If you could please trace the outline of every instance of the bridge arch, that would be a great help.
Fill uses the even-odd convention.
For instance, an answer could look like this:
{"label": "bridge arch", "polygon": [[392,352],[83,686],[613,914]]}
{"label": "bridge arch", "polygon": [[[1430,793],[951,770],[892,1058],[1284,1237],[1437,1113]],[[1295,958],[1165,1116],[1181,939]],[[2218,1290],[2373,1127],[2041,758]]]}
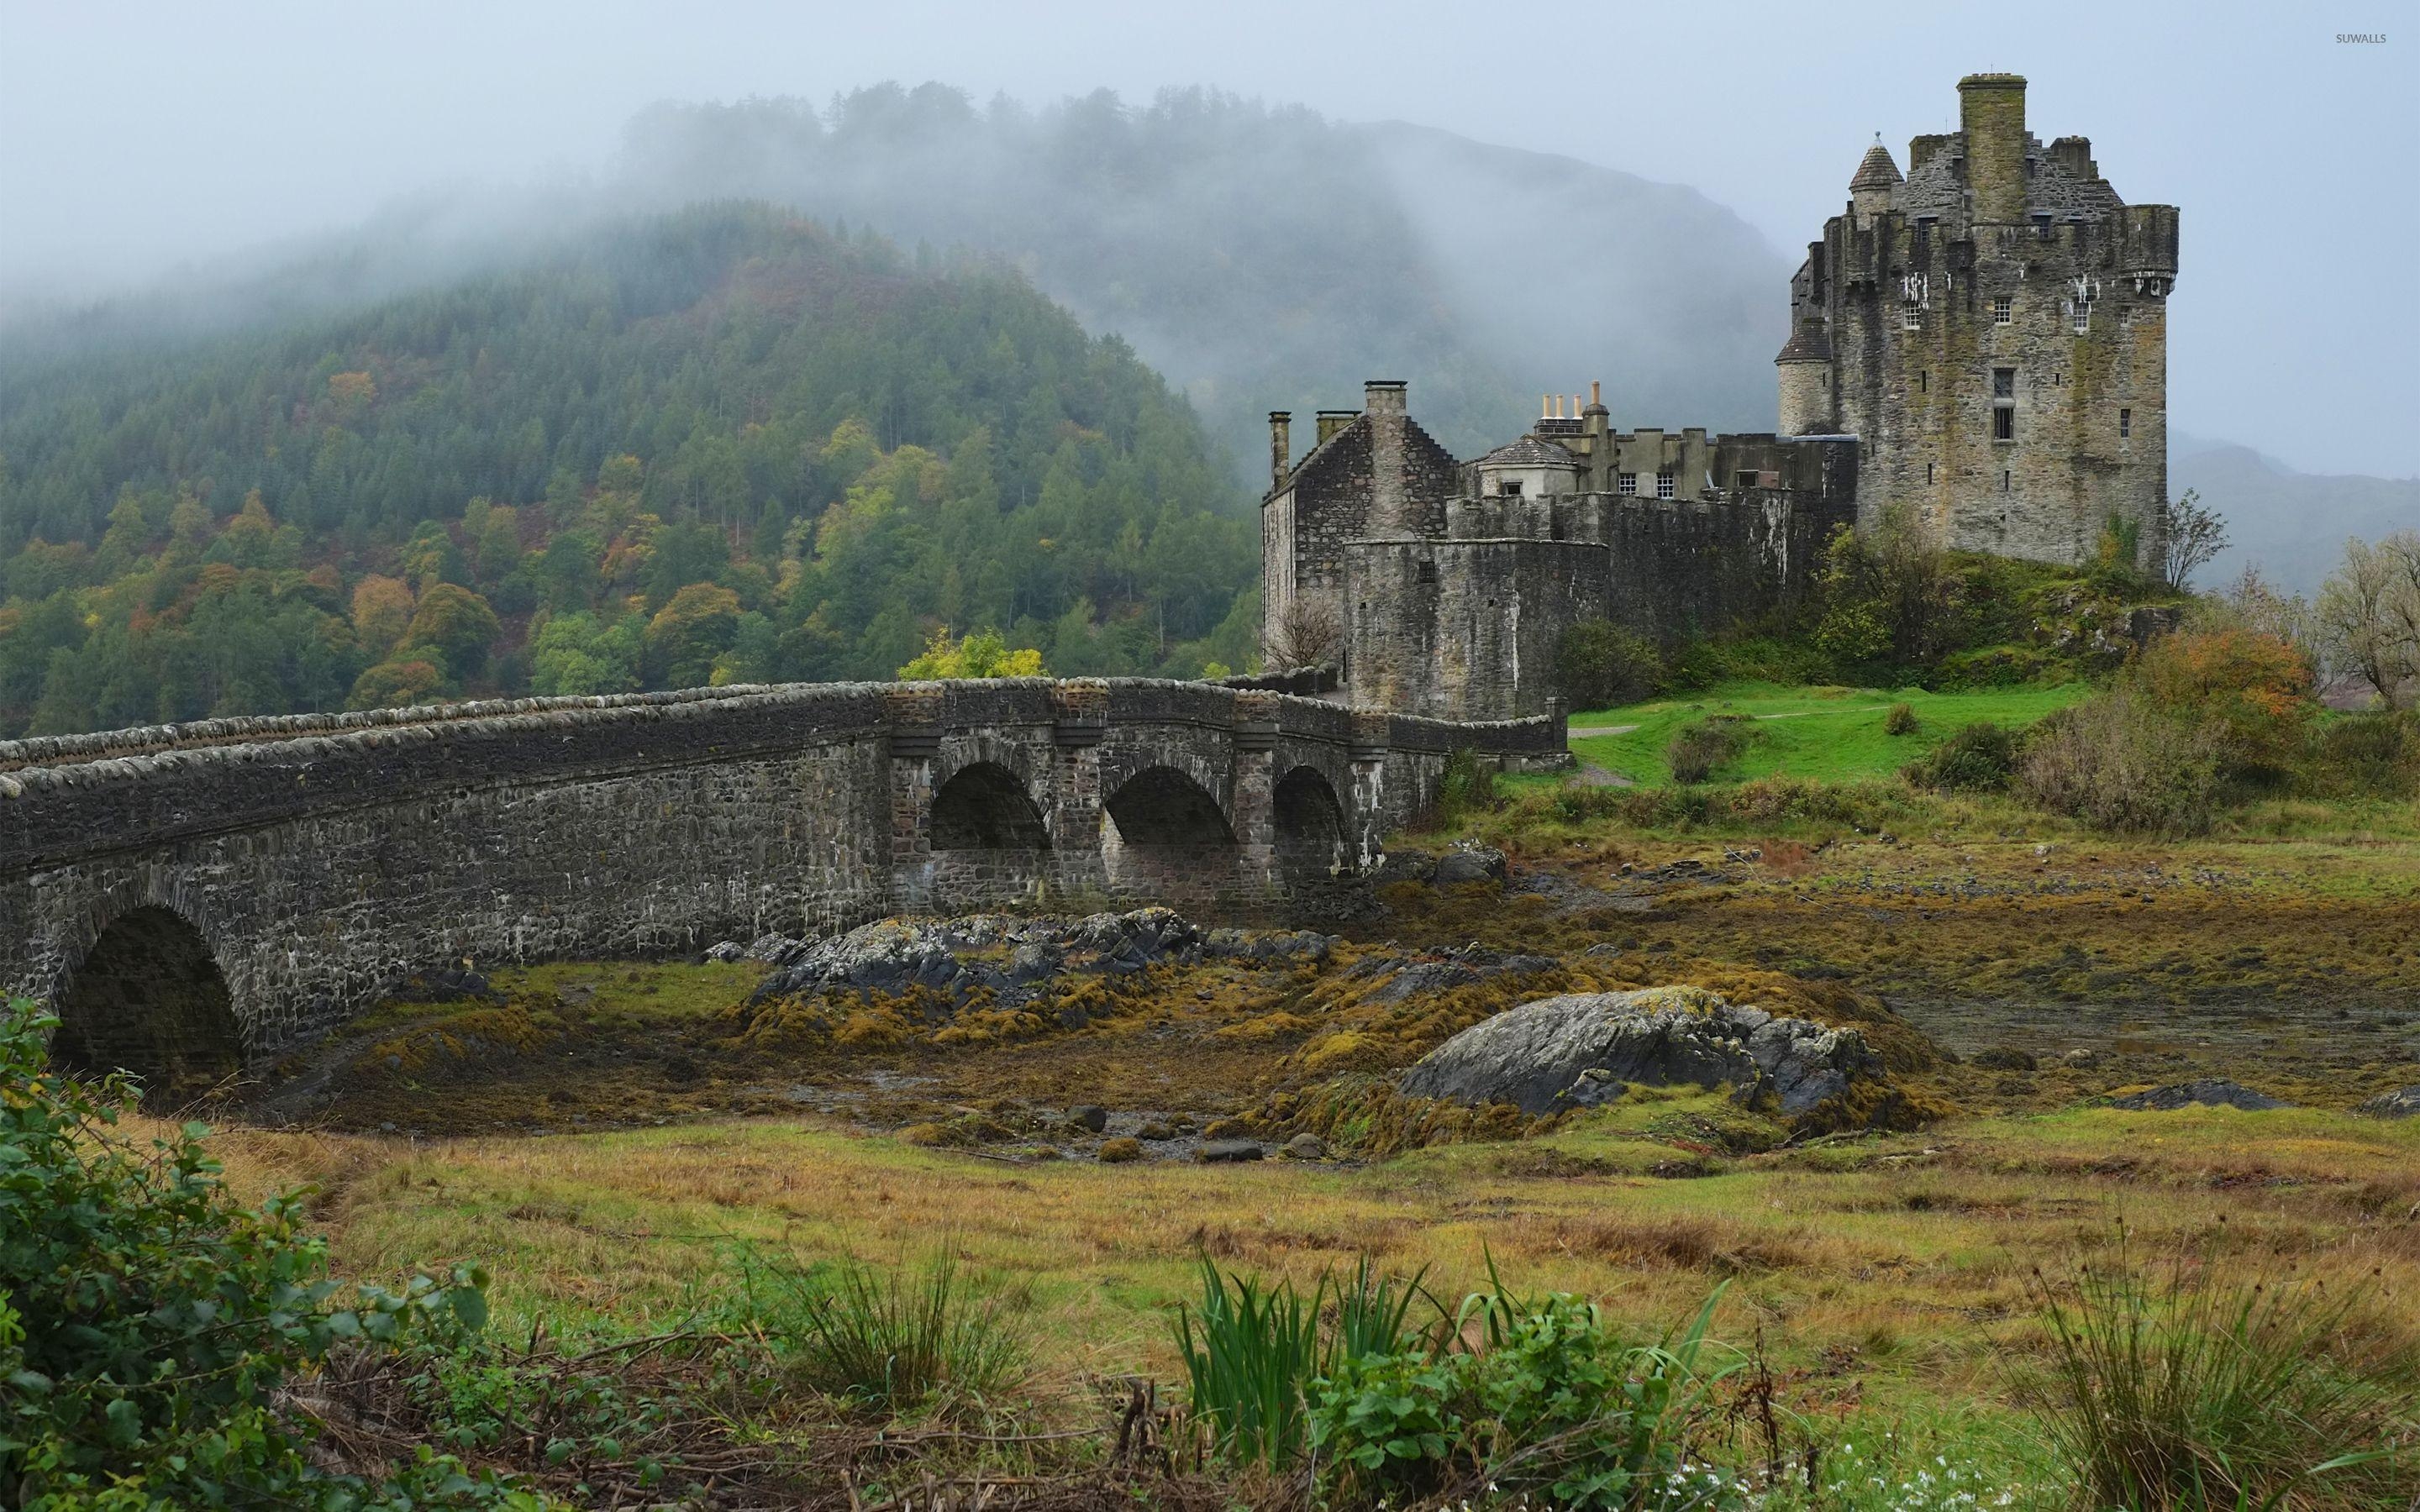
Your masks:
{"label": "bridge arch", "polygon": [[145,1106],[166,1109],[188,1102],[240,1069],[244,1056],[241,1034],[225,978],[208,941],[196,926],[169,906],[150,903],[121,913],[101,930],[79,962],[64,973],[52,999],[60,1023],[51,1044],[52,1063],[63,1070],[98,1074],[124,1069],[143,1078]]}
{"label": "bridge arch", "polygon": [[1348,873],[1351,870],[1350,830],[1342,803],[1326,775],[1307,764],[1288,770],[1277,782],[1273,795],[1273,826],[1276,858],[1280,874],[1288,890],[1295,892]]}
{"label": "bridge arch", "polygon": [[1103,804],[1102,852],[1109,883],[1112,892],[1187,900],[1208,899],[1233,890],[1238,880],[1239,852],[1235,833],[1217,797],[1195,778],[1173,766],[1154,764],[1135,772],[1111,792]]}
{"label": "bridge arch", "polygon": [[963,765],[936,790],[932,806],[931,844],[934,851],[996,850],[1047,850],[1050,844],[1047,825],[1020,776],[1001,763],[983,759]]}

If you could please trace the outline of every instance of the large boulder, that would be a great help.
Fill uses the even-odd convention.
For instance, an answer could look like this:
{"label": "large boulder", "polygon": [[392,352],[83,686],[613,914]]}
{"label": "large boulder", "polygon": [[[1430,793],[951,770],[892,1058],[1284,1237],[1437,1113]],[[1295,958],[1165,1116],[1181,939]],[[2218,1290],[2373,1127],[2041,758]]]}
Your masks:
{"label": "large boulder", "polygon": [[1463,844],[1438,857],[1434,876],[1435,884],[1441,887],[1471,883],[1501,883],[1507,875],[1507,858],[1500,850],[1478,844]]}
{"label": "large boulder", "polygon": [[1630,1085],[1732,1086],[1744,1102],[1772,1095],[1784,1114],[1796,1116],[1850,1091],[1857,1083],[1884,1081],[1885,1065],[1858,1032],[1775,1015],[1697,988],[1667,987],[1613,993],[1567,995],[1534,1001],[1496,1015],[1451,1038],[1408,1070],[1401,1086],[1405,1095],[1475,1103],[1510,1103],[1533,1115],[1612,1102]]}

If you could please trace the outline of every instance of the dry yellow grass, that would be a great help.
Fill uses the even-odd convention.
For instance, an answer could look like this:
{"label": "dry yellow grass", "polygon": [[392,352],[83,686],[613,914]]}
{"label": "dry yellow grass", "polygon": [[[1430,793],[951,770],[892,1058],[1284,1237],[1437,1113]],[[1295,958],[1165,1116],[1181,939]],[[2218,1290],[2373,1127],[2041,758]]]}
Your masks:
{"label": "dry yellow grass", "polygon": [[1680,1317],[1729,1278],[1718,1331],[1742,1341],[1760,1332],[1777,1359],[1883,1396],[1947,1390],[1990,1397],[2004,1390],[2006,1358],[2037,1346],[2027,1277],[2101,1242],[2122,1217],[2146,1254],[2188,1242],[2223,1243],[2257,1264],[2374,1288],[2380,1325],[2420,1349],[2420,1125],[2319,1112],[2126,1114],[2106,1110],[1962,1120],[1916,1135],[1862,1136],[1741,1159],[1724,1174],[1681,1180],[1648,1174],[1673,1155],[1672,1116],[1721,1111],[1714,1098],[1687,1093],[1615,1107],[1535,1140],[1424,1150],[1372,1166],[1008,1164],[830,1127],[752,1120],[597,1134],[438,1142],[245,1132],[219,1136],[217,1148],[241,1188],[314,1180],[339,1267],[364,1275],[470,1256],[492,1266],[505,1327],[659,1326],[722,1295],[736,1245],[778,1244],[803,1257],[914,1254],[948,1238],[1030,1296],[1047,1365],[1057,1375],[1174,1368],[1164,1311],[1191,1286],[1194,1256],[1305,1280],[1367,1253],[1403,1273],[1428,1267],[1430,1287],[1449,1301],[1482,1282],[1490,1252],[1517,1288],[1586,1292],[1650,1329]]}

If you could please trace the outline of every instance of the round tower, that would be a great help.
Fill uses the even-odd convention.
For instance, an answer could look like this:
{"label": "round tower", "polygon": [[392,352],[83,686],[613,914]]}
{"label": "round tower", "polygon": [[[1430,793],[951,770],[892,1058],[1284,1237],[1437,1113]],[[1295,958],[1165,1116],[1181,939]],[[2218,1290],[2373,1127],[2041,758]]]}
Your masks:
{"label": "round tower", "polygon": [[1778,433],[1785,436],[1832,434],[1837,428],[1831,394],[1831,351],[1823,319],[1820,314],[1801,315],[1790,338],[1776,358],[1778,387]]}

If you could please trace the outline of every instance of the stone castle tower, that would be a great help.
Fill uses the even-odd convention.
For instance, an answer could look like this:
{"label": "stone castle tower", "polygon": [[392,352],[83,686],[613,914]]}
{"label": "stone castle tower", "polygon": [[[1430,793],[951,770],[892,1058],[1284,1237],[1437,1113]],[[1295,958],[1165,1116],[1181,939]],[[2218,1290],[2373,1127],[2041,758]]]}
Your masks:
{"label": "stone castle tower", "polygon": [[1854,435],[1860,443],[1857,520],[1867,530],[1900,511],[1953,548],[2071,564],[2089,559],[2113,518],[2138,532],[2138,561],[2153,561],[2166,492],[2165,301],[2177,273],[2178,211],[2173,206],[2126,206],[2098,170],[2086,137],[2060,137],[2046,148],[2025,130],[2024,78],[1982,73],[1961,80],[1961,131],[1914,138],[1905,177],[1878,138],[1856,170],[1843,213],[1831,218],[1792,282],[1792,333],[1776,358],[1782,435]]}

